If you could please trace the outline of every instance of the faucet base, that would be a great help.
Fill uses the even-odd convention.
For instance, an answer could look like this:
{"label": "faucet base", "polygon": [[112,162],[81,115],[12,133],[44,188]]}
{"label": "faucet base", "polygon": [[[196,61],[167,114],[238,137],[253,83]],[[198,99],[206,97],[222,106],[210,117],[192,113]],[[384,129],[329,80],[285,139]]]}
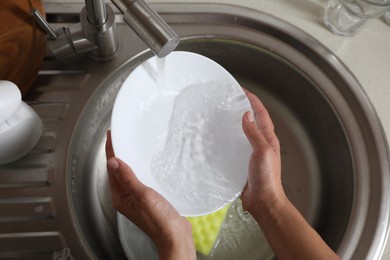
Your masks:
{"label": "faucet base", "polygon": [[120,43],[116,28],[115,18],[115,14],[113,10],[110,6],[106,4],[107,16],[105,23],[101,25],[94,25],[88,21],[88,15],[87,10],[84,6],[80,14],[80,18],[81,26],[86,37],[99,48],[88,53],[89,57],[95,60],[104,61],[113,59],[117,57],[120,47]]}

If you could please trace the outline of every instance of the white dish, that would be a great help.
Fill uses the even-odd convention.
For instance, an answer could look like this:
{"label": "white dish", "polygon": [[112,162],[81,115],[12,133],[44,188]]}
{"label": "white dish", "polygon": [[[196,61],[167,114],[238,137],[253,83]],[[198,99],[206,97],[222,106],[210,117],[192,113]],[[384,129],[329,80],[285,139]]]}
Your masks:
{"label": "white dish", "polygon": [[151,238],[147,235],[133,223],[124,216],[118,212],[117,216],[119,237],[124,251],[126,255],[129,260],[137,260],[141,259],[154,260],[158,260],[158,253],[155,245]]}
{"label": "white dish", "polygon": [[21,101],[21,95],[20,91],[16,85],[12,82],[5,80],[0,80],[0,124],[6,121],[7,120],[16,112],[20,105]]}
{"label": "white dish", "polygon": [[113,147],[116,155],[130,165],[140,181],[162,194],[177,210],[182,216],[197,216],[212,213],[238,197],[247,181],[249,159],[252,149],[242,130],[241,119],[244,112],[252,110],[244,92],[237,82],[225,69],[215,62],[203,56],[187,52],[173,52],[163,60],[153,57],[142,63],[130,74],[121,87],[115,102],[112,115],[112,137]]}
{"label": "white dish", "polygon": [[21,94],[19,88],[13,83],[9,81],[0,80],[0,164],[6,164],[18,160],[30,152],[40,139],[43,129],[43,125],[41,120],[34,110],[27,104],[21,100]]}

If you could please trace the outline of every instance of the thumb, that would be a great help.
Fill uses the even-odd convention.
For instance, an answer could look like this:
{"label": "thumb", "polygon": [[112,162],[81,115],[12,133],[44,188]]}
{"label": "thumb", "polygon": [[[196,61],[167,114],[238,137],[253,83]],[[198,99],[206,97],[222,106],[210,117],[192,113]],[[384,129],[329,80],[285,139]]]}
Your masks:
{"label": "thumb", "polygon": [[130,191],[137,192],[143,185],[138,179],[130,167],[124,162],[118,158],[114,157],[111,157],[107,162],[107,166],[109,174],[114,177],[117,181],[118,184],[124,189]]}
{"label": "thumb", "polygon": [[249,111],[248,111],[244,113],[242,120],[242,126],[243,130],[249,141],[254,151],[255,151],[268,144],[263,135],[263,134],[260,129],[259,129],[254,117],[253,112]]}

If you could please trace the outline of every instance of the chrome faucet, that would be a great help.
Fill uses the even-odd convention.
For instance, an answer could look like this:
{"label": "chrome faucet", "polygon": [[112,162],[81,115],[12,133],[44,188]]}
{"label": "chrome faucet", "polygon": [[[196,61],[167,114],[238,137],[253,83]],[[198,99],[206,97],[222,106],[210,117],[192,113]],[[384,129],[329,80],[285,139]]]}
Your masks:
{"label": "chrome faucet", "polygon": [[[81,10],[80,17],[80,23],[70,25],[54,31],[39,13],[37,10],[33,10],[32,14],[36,20],[48,35],[49,40],[49,46],[54,55],[60,60],[66,60],[80,53],[87,53],[92,59],[99,60],[107,60],[115,58],[117,56],[120,46],[119,38],[117,34],[114,10],[103,0],[85,0],[85,7]],[[164,57],[176,48],[179,42],[179,37],[165,21],[142,0],[111,0],[112,2],[123,15],[123,19],[148,46],[159,57]]]}

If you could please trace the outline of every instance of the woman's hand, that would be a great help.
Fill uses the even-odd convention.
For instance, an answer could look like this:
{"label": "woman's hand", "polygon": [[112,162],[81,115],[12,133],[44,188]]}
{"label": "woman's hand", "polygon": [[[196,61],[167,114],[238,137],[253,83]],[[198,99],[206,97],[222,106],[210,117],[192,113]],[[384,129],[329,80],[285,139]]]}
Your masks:
{"label": "woman's hand", "polygon": [[262,210],[258,207],[271,206],[275,201],[286,198],[285,197],[281,181],[281,168],[280,147],[278,139],[274,131],[274,126],[266,109],[259,99],[253,94],[245,90],[247,96],[251,104],[254,114],[251,112],[246,112],[242,119],[242,123],[243,129],[253,149],[253,152],[250,158],[248,172],[249,170],[248,182],[244,189],[241,197],[244,210],[250,212],[252,215],[257,212]]}
{"label": "woman's hand", "polygon": [[154,242],[159,252],[160,259],[196,259],[194,244],[193,242],[191,225],[185,218],[180,216],[173,206],[157,192],[141,183],[127,164],[115,157],[112,146],[110,132],[107,133],[106,151],[108,175],[112,196],[113,205],[117,210],[131,221],[147,234]]}
{"label": "woman's hand", "polygon": [[246,91],[247,96],[252,106],[255,116],[250,112],[245,113],[242,120],[243,130],[252,146],[253,151],[249,164],[249,171],[248,182],[241,197],[244,210],[248,211],[256,220],[263,232],[278,259],[322,259],[326,260],[340,259],[327,245],[315,230],[311,227],[300,213],[288,199],[285,195],[281,181],[281,168],[280,147],[278,139],[274,131],[274,126],[266,109],[257,97],[250,92]]}

